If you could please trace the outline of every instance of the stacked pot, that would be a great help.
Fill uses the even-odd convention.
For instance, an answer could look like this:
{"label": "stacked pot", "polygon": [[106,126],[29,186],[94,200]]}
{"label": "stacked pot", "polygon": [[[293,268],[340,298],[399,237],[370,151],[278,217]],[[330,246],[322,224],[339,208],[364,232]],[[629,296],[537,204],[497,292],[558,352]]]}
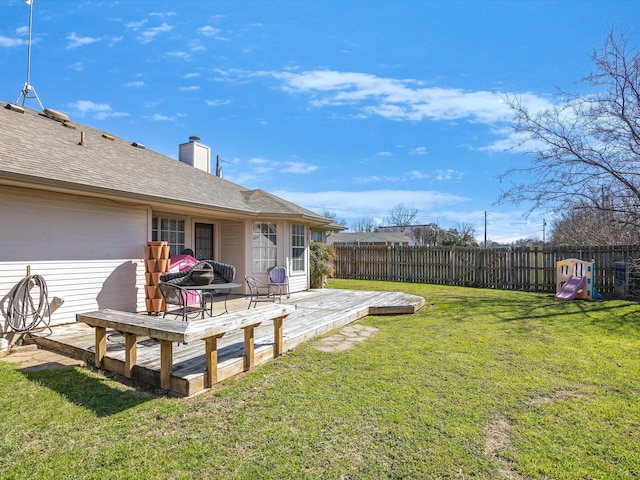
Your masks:
{"label": "stacked pot", "polygon": [[154,313],[164,312],[165,307],[163,298],[158,285],[160,282],[160,275],[168,271],[169,267],[169,248],[166,241],[149,241],[145,247],[145,273],[146,283],[145,287],[146,301],[146,309],[149,314]]}

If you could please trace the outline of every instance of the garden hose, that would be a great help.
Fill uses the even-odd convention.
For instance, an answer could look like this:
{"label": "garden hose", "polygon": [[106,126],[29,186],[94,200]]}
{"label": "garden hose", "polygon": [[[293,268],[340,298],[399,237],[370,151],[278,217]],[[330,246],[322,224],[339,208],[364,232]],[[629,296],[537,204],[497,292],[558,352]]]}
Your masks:
{"label": "garden hose", "polygon": [[44,278],[38,275],[28,275],[18,283],[9,299],[7,314],[9,326],[16,332],[28,332],[32,330],[42,322],[48,327],[50,319],[50,310],[48,300],[47,286]]}

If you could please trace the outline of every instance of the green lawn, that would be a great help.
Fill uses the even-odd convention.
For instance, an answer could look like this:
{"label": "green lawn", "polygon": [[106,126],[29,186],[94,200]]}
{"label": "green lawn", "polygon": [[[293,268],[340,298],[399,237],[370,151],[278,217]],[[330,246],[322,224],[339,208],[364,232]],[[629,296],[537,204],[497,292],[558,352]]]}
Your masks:
{"label": "green lawn", "polygon": [[416,284],[333,280],[331,288],[402,291],[424,296],[429,304],[416,315],[369,317],[361,323],[379,329],[376,335],[343,352],[322,353],[311,342],[241,377],[222,383],[213,391],[187,399],[161,396],[126,386],[112,378],[83,367],[23,374],[10,364],[0,363],[0,478],[78,478],[373,479],[398,478],[433,479],[630,479],[640,477],[640,306],[625,301],[559,302],[550,295]]}

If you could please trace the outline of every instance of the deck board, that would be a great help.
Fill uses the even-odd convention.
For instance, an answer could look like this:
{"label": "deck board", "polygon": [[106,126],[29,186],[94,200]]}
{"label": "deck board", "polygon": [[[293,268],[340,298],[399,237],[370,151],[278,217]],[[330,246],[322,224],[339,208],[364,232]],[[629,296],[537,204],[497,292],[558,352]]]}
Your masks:
{"label": "deck board", "polygon": [[[378,292],[323,289],[291,294],[290,299],[282,299],[282,303],[295,304],[297,309],[283,321],[283,341],[284,353],[303,343],[358,320],[370,314],[404,314],[416,312],[425,305],[424,298],[399,292]],[[172,390],[187,396],[197,393],[204,388],[205,364],[205,346],[203,341],[199,340],[185,344],[173,344]],[[52,332],[34,332],[35,341],[44,348],[55,350],[92,362],[94,358],[95,348],[94,329],[83,323],[70,324],[53,327]],[[243,371],[243,331],[239,330],[227,333],[218,340],[218,382]],[[160,376],[160,343],[145,337],[138,337],[137,358],[132,378],[159,386]],[[107,346],[104,368],[119,374],[123,374],[125,366],[125,336],[112,330],[107,330]],[[255,329],[255,365],[273,359],[273,322],[268,320]],[[238,311],[248,308],[248,299],[240,297],[229,300],[229,311]]]}

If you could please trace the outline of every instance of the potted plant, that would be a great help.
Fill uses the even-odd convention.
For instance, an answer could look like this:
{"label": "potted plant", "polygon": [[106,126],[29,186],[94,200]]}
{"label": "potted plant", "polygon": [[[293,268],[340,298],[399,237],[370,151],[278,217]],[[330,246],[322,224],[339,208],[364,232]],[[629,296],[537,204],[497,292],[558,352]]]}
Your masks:
{"label": "potted plant", "polygon": [[335,270],[334,264],[335,256],[335,251],[324,242],[317,242],[313,241],[310,246],[310,284],[311,288],[322,288],[324,283],[325,277],[333,275]]}

